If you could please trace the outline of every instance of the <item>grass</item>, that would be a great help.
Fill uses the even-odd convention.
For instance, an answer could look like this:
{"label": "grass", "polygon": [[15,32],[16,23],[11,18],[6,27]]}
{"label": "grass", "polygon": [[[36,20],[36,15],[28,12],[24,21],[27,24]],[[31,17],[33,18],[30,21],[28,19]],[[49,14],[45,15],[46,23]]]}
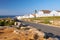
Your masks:
{"label": "grass", "polygon": [[40,17],[34,18],[30,18],[28,19],[35,20],[43,20],[48,19],[49,20],[53,20],[53,17],[55,19],[59,19],[60,21],[60,16],[53,16],[55,17],[52,16],[50,17]]}
{"label": "grass", "polygon": [[42,17],[32,18],[28,18],[32,21],[37,20],[43,21],[40,23],[51,24],[49,21],[52,20],[52,21],[56,20],[60,20],[60,16],[52,16],[48,17]]}

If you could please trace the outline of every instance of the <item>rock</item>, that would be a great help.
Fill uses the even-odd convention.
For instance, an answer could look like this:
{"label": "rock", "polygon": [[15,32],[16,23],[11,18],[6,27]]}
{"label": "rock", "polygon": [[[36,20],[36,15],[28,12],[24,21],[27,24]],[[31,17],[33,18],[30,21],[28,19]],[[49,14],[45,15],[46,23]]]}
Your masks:
{"label": "rock", "polygon": [[[49,33],[46,33],[40,30],[40,31],[37,29],[30,26],[29,27],[22,27],[19,29],[12,27],[5,28],[3,31],[4,33],[3,33],[0,35],[0,40],[58,40],[59,36],[56,36],[55,38],[52,37],[54,35]],[[44,36],[46,37],[47,36],[48,38],[47,39],[46,38],[44,38]],[[45,34],[47,34],[46,36]],[[58,37],[57,39],[56,37]],[[2,30],[1,30],[2,31]],[[49,34],[49,35],[48,34]],[[51,35],[52,35],[52,36]]]}

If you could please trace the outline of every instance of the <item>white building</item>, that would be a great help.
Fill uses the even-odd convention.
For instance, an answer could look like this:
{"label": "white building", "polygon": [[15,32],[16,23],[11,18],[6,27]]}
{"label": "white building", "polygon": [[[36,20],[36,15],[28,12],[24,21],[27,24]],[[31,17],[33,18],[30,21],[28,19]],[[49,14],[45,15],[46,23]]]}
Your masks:
{"label": "white building", "polygon": [[38,14],[37,12],[36,17],[42,17],[53,16],[60,16],[60,10],[58,13],[58,11],[54,11],[53,9],[53,11],[45,10],[40,10],[42,11],[38,11]]}
{"label": "white building", "polygon": [[17,16],[17,19],[22,20],[20,19],[27,18],[34,18],[36,14],[36,18],[37,17],[42,17],[53,16],[60,16],[60,11],[58,11],[52,10],[54,11],[46,10],[41,10],[39,11],[35,14],[31,14],[22,16]]}
{"label": "white building", "polygon": [[34,18],[34,15],[30,14],[29,15],[19,16],[15,17],[19,20],[20,20],[24,18]]}

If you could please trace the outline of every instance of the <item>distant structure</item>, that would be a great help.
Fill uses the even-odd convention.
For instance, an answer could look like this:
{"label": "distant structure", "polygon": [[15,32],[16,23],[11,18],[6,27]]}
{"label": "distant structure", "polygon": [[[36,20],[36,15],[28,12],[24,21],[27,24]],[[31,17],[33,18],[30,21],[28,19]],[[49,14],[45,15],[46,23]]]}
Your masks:
{"label": "distant structure", "polygon": [[38,10],[40,11],[35,10],[35,13],[27,15],[21,16],[19,16],[15,17],[19,20],[23,19],[24,18],[30,18],[39,17],[43,17],[54,16],[60,16],[60,11],[58,11],[52,10],[54,11],[46,10]]}
{"label": "distant structure", "polygon": [[42,10],[38,11],[39,12],[35,15],[38,17],[44,17],[56,15],[54,16],[60,16],[60,11],[58,11],[52,10],[54,11],[46,10]]}
{"label": "distant structure", "polygon": [[36,19],[37,10],[35,10],[35,14],[34,16]]}

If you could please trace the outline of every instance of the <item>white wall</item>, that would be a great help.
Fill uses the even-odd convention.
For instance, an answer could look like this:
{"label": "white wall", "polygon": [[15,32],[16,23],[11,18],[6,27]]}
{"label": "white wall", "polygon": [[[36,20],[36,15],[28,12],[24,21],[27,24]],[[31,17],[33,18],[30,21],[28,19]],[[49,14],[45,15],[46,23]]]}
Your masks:
{"label": "white wall", "polygon": [[[49,13],[43,13],[43,11],[38,11],[38,14],[37,12],[36,17],[41,17],[52,16],[60,16],[60,12],[58,12],[54,10]],[[19,19],[26,18],[33,18],[35,17],[31,14],[27,15],[21,16],[19,16],[16,18],[18,19],[21,20]]]}
{"label": "white wall", "polygon": [[37,17],[41,17],[52,16],[60,16],[60,12],[54,11],[54,10],[49,13],[43,13],[43,11],[39,11],[36,15]]}

